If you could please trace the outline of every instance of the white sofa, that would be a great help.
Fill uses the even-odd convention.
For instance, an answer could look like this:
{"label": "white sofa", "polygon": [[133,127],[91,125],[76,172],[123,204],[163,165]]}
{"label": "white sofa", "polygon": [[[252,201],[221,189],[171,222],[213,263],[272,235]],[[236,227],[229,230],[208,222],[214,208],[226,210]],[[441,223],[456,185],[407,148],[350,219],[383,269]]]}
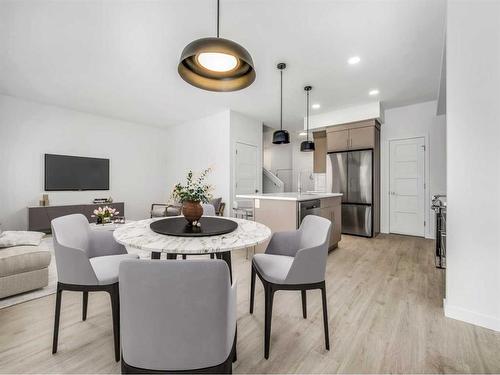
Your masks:
{"label": "white sofa", "polygon": [[37,289],[42,288],[48,285],[48,267],[51,260],[51,253],[42,246],[14,246],[6,248],[0,248],[0,298],[5,298],[17,294]]}

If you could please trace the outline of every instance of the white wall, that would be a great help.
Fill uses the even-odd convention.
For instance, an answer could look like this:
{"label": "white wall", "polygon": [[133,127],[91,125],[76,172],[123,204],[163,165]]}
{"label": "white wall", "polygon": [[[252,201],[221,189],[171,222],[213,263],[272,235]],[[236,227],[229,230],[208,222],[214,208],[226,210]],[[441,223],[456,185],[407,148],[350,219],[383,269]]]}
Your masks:
{"label": "white wall", "polygon": [[[258,164],[258,170],[261,171],[262,165],[262,123],[234,111],[226,110],[219,113],[173,127],[168,129],[170,141],[168,151],[169,159],[174,161],[169,164],[168,179],[169,190],[177,183],[185,180],[187,172],[191,169],[196,173],[210,167],[212,171],[207,181],[213,185],[213,197],[222,197],[226,205],[225,215],[230,215],[234,198],[234,173],[235,147],[237,141],[257,146]],[[258,188],[262,191],[262,173],[258,173]]]}
{"label": "white wall", "polygon": [[273,138],[273,134],[276,129],[265,126],[264,130],[263,137],[263,150],[264,158],[263,162],[265,168],[276,174],[276,171],[281,170],[289,170],[291,171],[293,167],[292,163],[293,163],[292,157],[293,143],[277,145],[272,143]]}
{"label": "white wall", "polygon": [[425,137],[426,147],[426,156],[425,165],[426,183],[424,216],[427,224],[425,235],[429,238],[435,238],[435,214],[430,210],[431,196],[437,194],[446,194],[446,116],[436,116],[437,102],[432,101],[393,109],[385,111],[385,122],[381,127],[381,232],[386,233],[390,232],[389,219],[389,172],[390,168],[389,159],[389,140],[419,137]]}
{"label": "white wall", "polygon": [[500,128],[499,124],[500,114],[499,96],[500,78],[500,2],[478,1],[449,1],[447,23],[447,138],[448,142],[447,155],[448,208],[447,217],[447,258],[445,315],[500,331]]}
{"label": "white wall", "polygon": [[[311,115],[309,119],[309,130],[322,129],[326,127],[354,122],[373,119],[378,119],[380,123],[384,123],[384,113],[382,109],[380,101],[373,101],[368,103],[339,109],[315,115]],[[307,129],[307,120],[304,116],[304,129]]]}
{"label": "white wall", "polygon": [[[298,191],[298,181],[300,177],[302,191],[309,191],[314,190],[313,160],[313,152],[300,152],[300,145],[307,137],[293,134],[291,138],[292,152],[292,164],[293,168],[292,187],[292,191]],[[309,134],[309,139],[312,140],[312,133]]]}
{"label": "white wall", "polygon": [[264,167],[280,177],[285,183],[285,191],[297,191],[299,172],[301,176],[302,186],[303,190],[314,190],[314,181],[310,179],[313,167],[313,153],[303,152],[300,151],[300,143],[307,138],[304,136],[297,135],[297,132],[290,132],[290,143],[279,145],[272,144],[272,136],[275,129],[266,126],[264,133]]}
{"label": "white wall", "polygon": [[125,201],[125,215],[131,219],[139,219],[149,217],[150,203],[166,201],[168,188],[167,181],[169,161],[165,151],[167,134],[165,130],[83,113],[0,95],[0,221],[3,230],[25,230],[27,226],[27,206],[36,205],[44,192],[44,153],[110,158],[110,191],[58,192],[49,192],[50,203],[54,205],[89,203],[96,197],[113,197],[115,201]]}
{"label": "white wall", "polygon": [[168,150],[169,164],[165,166],[168,170],[167,186],[170,193],[177,182],[184,183],[189,169],[196,174],[209,167],[213,170],[207,180],[213,187],[213,197],[222,197],[224,202],[230,202],[230,196],[231,177],[230,168],[230,110],[222,112],[193,121],[181,124],[168,129],[168,138],[164,145]]}

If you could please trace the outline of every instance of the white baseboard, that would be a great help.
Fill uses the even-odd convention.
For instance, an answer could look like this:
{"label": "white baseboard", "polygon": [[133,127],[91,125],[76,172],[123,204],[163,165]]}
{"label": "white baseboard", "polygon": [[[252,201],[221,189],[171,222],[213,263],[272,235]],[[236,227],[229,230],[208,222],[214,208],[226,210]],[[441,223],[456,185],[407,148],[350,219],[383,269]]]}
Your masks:
{"label": "white baseboard", "polygon": [[444,310],[445,316],[454,319],[466,322],[472,324],[490,329],[496,331],[500,331],[500,318],[484,314],[469,310],[456,306],[452,306],[446,303],[446,299],[443,300]]}

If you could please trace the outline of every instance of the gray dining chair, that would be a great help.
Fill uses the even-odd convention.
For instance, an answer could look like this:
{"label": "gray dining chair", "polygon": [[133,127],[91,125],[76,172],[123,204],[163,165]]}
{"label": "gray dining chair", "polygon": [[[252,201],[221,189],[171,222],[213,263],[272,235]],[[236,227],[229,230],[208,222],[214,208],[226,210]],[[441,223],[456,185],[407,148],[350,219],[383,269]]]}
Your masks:
{"label": "gray dining chair", "polygon": [[120,357],[119,318],[119,302],[118,279],[119,263],[125,259],[138,259],[136,254],[128,254],[124,246],[119,244],[114,240],[112,231],[91,230],[87,218],[81,214],[75,214],[56,218],[51,222],[58,278],[57,286],[52,354],[57,353],[60,314],[62,295],[63,290],[83,292],[82,320],[85,321],[87,316],[88,292],[103,291],[110,293],[112,310],[115,353],[115,360],[119,361]]}
{"label": "gray dining chair", "polygon": [[255,278],[257,274],[263,285],[265,297],[265,320],[264,353],[265,359],[269,358],[273,299],[275,291],[282,290],[301,290],[303,317],[307,318],[306,290],[320,289],[322,294],[323,318],[326,350],[329,350],[329,341],[325,276],[326,264],[330,234],[332,224],[330,220],[314,215],[308,215],[303,220],[298,230],[274,233],[264,253],[253,255],[252,262],[250,300],[250,314],[253,314],[255,287]]}
{"label": "gray dining chair", "polygon": [[203,216],[216,216],[216,214],[215,207],[211,204],[202,204],[203,212]]}
{"label": "gray dining chair", "polygon": [[223,260],[194,259],[185,261],[177,260],[126,260],[120,264],[119,279],[122,352],[122,373],[177,373],[181,372],[192,373],[200,372],[211,373],[231,373],[236,341],[236,282],[231,286],[228,265]]}

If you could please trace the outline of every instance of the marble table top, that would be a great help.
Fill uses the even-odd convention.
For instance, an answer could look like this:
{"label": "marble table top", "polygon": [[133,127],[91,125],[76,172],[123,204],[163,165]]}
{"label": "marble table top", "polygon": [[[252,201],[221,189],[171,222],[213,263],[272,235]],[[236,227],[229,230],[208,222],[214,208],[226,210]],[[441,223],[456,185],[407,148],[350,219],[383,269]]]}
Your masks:
{"label": "marble table top", "polygon": [[257,245],[267,240],[271,235],[271,230],[265,225],[252,221],[234,218],[225,218],[234,221],[238,223],[238,228],[232,232],[223,235],[200,237],[184,237],[170,236],[157,233],[150,229],[150,224],[154,221],[166,218],[154,218],[134,222],[122,225],[114,231],[113,235],[116,241],[124,246],[144,251],[161,252],[176,254],[201,254],[223,252],[245,248]]}

